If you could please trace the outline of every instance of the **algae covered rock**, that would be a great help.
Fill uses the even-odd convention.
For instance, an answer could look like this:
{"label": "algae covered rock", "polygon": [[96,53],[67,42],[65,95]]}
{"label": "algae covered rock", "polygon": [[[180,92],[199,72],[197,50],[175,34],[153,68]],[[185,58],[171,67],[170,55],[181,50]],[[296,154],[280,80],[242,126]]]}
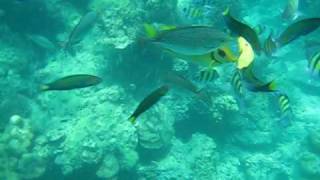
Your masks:
{"label": "algae covered rock", "polygon": [[310,147],[313,151],[319,153],[320,155],[320,129],[315,129],[317,130],[313,130],[309,133],[308,138],[308,142]]}
{"label": "algae covered rock", "polygon": [[169,110],[163,105],[160,106],[162,107],[158,107],[162,110],[162,112],[158,111],[153,115],[149,114],[145,114],[145,118],[143,118],[139,119],[140,123],[138,127],[138,133],[139,143],[143,148],[150,149],[159,149],[166,146],[170,144],[174,131],[173,129],[173,125],[172,125],[174,121],[173,116]]}
{"label": "algae covered rock", "polygon": [[114,155],[110,154],[105,156],[102,163],[100,167],[96,173],[98,177],[102,178],[111,179],[115,177],[116,177],[119,172],[120,169],[118,160],[117,159]]}
{"label": "algae covered rock", "polygon": [[31,153],[26,153],[28,154],[24,154],[19,161],[18,166],[18,171],[24,179],[33,179],[39,177],[45,172],[46,168],[46,162],[40,157],[35,154]]}
{"label": "algae covered rock", "polygon": [[319,179],[320,177],[320,158],[316,155],[312,153],[306,152],[300,156],[300,157],[298,162],[301,173],[305,176],[308,177],[315,179]]}

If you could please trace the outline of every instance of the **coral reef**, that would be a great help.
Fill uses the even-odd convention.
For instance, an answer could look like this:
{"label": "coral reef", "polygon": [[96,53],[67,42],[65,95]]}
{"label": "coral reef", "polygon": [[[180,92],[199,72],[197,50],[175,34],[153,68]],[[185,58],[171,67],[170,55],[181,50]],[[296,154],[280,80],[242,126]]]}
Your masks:
{"label": "coral reef", "polygon": [[1,166],[0,175],[1,179],[27,179],[32,179],[40,177],[44,174],[47,166],[47,158],[46,154],[40,154],[42,147],[37,149],[34,145],[35,138],[28,119],[24,119],[17,115],[15,115],[10,118],[9,124],[6,127],[5,131],[1,135],[0,141],[1,151]]}

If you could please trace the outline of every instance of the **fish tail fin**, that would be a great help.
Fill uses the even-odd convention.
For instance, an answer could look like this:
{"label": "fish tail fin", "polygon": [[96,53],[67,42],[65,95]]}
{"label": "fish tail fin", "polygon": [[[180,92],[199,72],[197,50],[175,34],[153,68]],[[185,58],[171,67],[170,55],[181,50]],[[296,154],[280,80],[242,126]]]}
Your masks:
{"label": "fish tail fin", "polygon": [[41,85],[39,88],[39,89],[41,92],[48,91],[49,90],[49,86],[47,85]]}
{"label": "fish tail fin", "polygon": [[211,107],[212,105],[212,100],[209,93],[204,89],[200,89],[197,94],[197,98],[204,102],[205,103],[209,106]]}
{"label": "fish tail fin", "polygon": [[222,15],[225,16],[229,15],[230,13],[230,7],[229,6],[223,11]]}
{"label": "fish tail fin", "polygon": [[271,91],[276,91],[277,89],[276,90],[277,86],[274,80],[273,80],[267,84],[267,89]]}
{"label": "fish tail fin", "polygon": [[131,116],[128,120],[133,124],[137,123],[136,122],[136,117],[135,116]]}
{"label": "fish tail fin", "polygon": [[152,25],[147,23],[144,23],[144,29],[148,38],[152,39],[156,38],[158,33],[156,28]]}

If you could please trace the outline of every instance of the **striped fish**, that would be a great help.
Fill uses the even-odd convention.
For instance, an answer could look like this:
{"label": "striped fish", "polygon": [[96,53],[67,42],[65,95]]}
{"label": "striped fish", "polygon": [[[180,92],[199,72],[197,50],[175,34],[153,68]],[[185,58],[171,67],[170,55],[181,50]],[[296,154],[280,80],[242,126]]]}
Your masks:
{"label": "striped fish", "polygon": [[264,53],[265,51],[266,56],[271,57],[273,55],[277,48],[277,45],[275,41],[272,37],[273,36],[273,32],[271,32],[267,39],[265,41],[263,47]]}
{"label": "striped fish", "polygon": [[204,10],[202,8],[198,7],[195,7],[189,6],[182,9],[182,11],[183,14],[186,18],[191,19],[198,18],[202,18],[204,15]]}
{"label": "striped fish", "polygon": [[200,71],[199,80],[202,82],[210,82],[218,78],[219,76],[218,72],[214,69],[210,68],[211,69],[207,69]]}
{"label": "striped fish", "polygon": [[240,98],[240,97],[244,97],[244,87],[243,89],[242,79],[241,75],[239,71],[235,71],[232,77],[231,84],[236,95],[237,96]]}
{"label": "striped fish", "polygon": [[279,93],[278,96],[278,104],[280,111],[281,117],[279,122],[281,126],[283,126],[287,127],[291,122],[292,110],[290,105],[290,101],[287,95],[283,93]]}
{"label": "striped fish", "polygon": [[320,75],[320,52],[315,53],[309,60],[308,67],[308,68],[311,72],[312,75]]}
{"label": "striped fish", "polygon": [[236,70],[233,75],[231,81],[231,85],[233,89],[234,95],[235,93],[235,98],[237,102],[238,106],[240,110],[240,113],[244,113],[245,106],[246,106],[244,101],[245,97],[245,91],[243,85],[241,73],[237,70]]}

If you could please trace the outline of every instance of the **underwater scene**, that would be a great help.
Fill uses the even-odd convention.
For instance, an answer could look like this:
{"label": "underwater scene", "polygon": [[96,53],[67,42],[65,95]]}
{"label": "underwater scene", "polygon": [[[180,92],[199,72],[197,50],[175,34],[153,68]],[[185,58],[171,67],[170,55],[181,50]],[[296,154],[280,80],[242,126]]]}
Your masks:
{"label": "underwater scene", "polygon": [[0,0],[0,180],[242,180],[320,180],[320,0],[74,0]]}

